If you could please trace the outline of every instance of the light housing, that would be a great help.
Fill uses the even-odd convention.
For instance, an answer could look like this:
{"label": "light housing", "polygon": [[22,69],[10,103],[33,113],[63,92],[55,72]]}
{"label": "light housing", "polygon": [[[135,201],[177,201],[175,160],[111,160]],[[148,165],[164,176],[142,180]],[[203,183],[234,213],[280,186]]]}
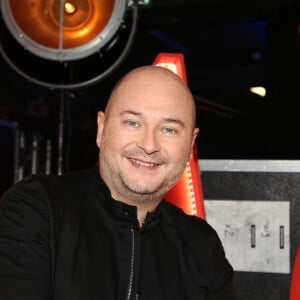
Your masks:
{"label": "light housing", "polygon": [[45,59],[65,61],[80,59],[92,54],[107,45],[122,25],[122,21],[127,7],[127,1],[121,0],[71,0],[67,1],[61,0],[36,0],[32,1],[24,0],[1,0],[1,8],[4,21],[15,39],[29,51]]}
{"label": "light housing", "polygon": [[40,86],[52,89],[72,90],[90,86],[104,80],[120,67],[127,57],[133,44],[137,26],[138,16],[138,6],[135,1],[124,0],[0,0],[2,18],[0,26],[4,25],[0,41],[0,53],[9,66],[22,77]]}

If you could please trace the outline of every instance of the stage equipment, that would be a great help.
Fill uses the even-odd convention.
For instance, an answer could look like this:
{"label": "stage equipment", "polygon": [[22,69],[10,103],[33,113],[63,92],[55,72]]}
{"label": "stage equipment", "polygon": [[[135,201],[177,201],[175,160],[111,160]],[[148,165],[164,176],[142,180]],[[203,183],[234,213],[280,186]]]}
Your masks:
{"label": "stage equipment", "polygon": [[105,46],[117,32],[121,24],[126,8],[126,1],[85,0],[74,0],[66,1],[52,0],[48,1],[40,0],[31,1],[25,0],[2,0],[2,8],[4,20],[10,31],[18,42],[31,52],[43,58],[57,60],[62,60],[66,61],[83,58],[97,51]]}
{"label": "stage equipment", "polygon": [[0,41],[0,53],[14,70],[27,79],[37,84],[51,88],[68,89],[80,88],[97,82],[105,78],[121,64],[127,55],[132,44],[137,22],[137,5],[134,1],[116,0],[20,0],[1,0],[1,13],[8,32],[4,40]]}
{"label": "stage equipment", "polygon": [[299,300],[300,292],[299,286],[300,278],[300,233],[299,229],[300,211],[300,160],[244,159],[239,160],[229,159],[200,159],[201,176],[204,189],[206,216],[208,222],[217,232],[222,242],[226,256],[235,271],[235,280],[239,283],[236,287],[236,295],[239,295],[239,299],[262,299],[267,300],[282,299]]}
{"label": "stage equipment", "polygon": [[[188,214],[192,215],[196,215],[204,219],[206,218],[205,211],[200,171],[197,156],[196,144],[193,149],[191,160],[185,169],[184,173],[180,179],[177,183],[165,196],[166,200],[181,208]],[[179,53],[160,53],[156,58],[153,63],[153,65],[164,67],[172,71],[176,74],[187,84],[187,80],[186,71],[183,54]]]}

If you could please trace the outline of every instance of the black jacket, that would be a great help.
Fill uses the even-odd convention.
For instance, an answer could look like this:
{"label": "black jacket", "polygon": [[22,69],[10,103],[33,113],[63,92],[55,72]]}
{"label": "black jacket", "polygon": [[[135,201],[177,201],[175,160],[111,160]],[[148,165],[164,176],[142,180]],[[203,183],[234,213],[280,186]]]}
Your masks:
{"label": "black jacket", "polygon": [[0,300],[39,300],[43,299],[66,300],[88,300],[93,299],[118,300],[136,299],[143,300],[174,300],[231,299],[231,283],[233,271],[225,257],[221,243],[215,231],[203,220],[196,217],[186,215],[178,208],[163,200],[155,213],[149,213],[141,231],[138,227],[135,207],[113,200],[106,186],[101,179],[96,168],[90,170],[80,171],[60,176],[32,176],[17,184],[4,195],[0,203]]}

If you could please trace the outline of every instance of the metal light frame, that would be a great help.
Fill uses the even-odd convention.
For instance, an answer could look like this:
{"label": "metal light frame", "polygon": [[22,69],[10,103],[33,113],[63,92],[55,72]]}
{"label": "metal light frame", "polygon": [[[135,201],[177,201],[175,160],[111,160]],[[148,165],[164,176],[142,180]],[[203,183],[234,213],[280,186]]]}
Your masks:
{"label": "metal light frame", "polygon": [[14,20],[13,22],[12,14],[9,7],[9,0],[1,0],[1,9],[3,17],[8,28],[14,39],[22,44],[28,52],[33,51],[31,52],[42,60],[50,61],[62,62],[67,61],[62,65],[66,66],[69,62],[79,62],[87,58],[90,54],[95,57],[98,55],[100,62],[106,54],[119,38],[119,34],[122,30],[123,26],[127,27],[126,20],[127,10],[131,15],[131,23],[125,45],[119,54],[115,58],[111,65],[97,74],[77,82],[65,83],[52,82],[45,80],[33,75],[19,66],[10,55],[10,53],[6,51],[4,43],[0,39],[0,53],[9,66],[22,77],[40,86],[51,89],[68,90],[73,90],[88,87],[104,80],[120,67],[128,55],[133,44],[138,21],[138,6],[135,1],[125,0],[115,0],[115,4],[111,18],[103,30],[92,40],[82,46],[69,49],[54,49],[40,45],[22,33]]}
{"label": "metal light frame", "polygon": [[59,24],[60,28],[59,33],[59,47],[55,48],[47,47],[37,42],[27,35],[17,23],[14,17],[11,9],[10,0],[1,0],[1,8],[4,21],[14,38],[27,50],[40,57],[51,60],[67,61],[80,59],[90,55],[107,45],[120,28],[124,16],[128,5],[127,1],[123,0],[114,0],[114,7],[110,18],[105,27],[101,30],[97,36],[85,44],[80,46],[67,49],[63,47],[63,25],[64,27],[63,10],[64,0],[60,0],[60,6],[61,8]]}

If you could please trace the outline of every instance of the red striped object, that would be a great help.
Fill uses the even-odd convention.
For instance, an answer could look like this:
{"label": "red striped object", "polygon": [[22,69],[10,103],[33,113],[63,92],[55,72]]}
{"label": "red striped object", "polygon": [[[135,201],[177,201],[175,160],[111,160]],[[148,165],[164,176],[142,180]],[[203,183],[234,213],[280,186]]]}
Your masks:
{"label": "red striped object", "polygon": [[296,258],[294,264],[292,276],[291,286],[290,291],[290,300],[300,300],[300,246],[299,246],[297,251]]}

